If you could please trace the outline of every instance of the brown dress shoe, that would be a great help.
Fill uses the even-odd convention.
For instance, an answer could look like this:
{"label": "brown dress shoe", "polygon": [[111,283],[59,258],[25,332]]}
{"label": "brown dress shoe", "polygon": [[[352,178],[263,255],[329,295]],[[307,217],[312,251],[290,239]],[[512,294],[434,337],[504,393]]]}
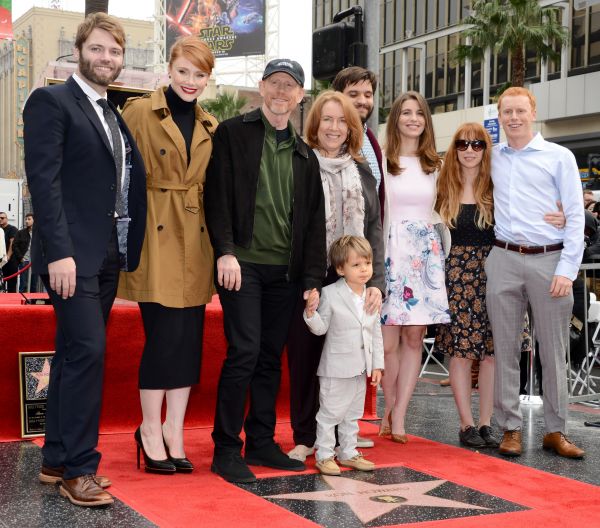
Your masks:
{"label": "brown dress shoe", "polygon": [[93,474],[89,474],[71,479],[63,479],[61,480],[59,489],[61,496],[65,497],[73,504],[86,507],[92,507],[112,504],[114,501],[113,497],[99,486]]}
{"label": "brown dress shoe", "polygon": [[391,440],[396,443],[405,444],[408,442],[408,438],[406,434],[396,434],[392,433],[391,436]]}
{"label": "brown dress shoe", "polygon": [[440,386],[446,387],[451,385],[450,378],[445,378],[440,381]]}
{"label": "brown dress shoe", "polygon": [[499,449],[499,453],[506,456],[520,456],[522,452],[521,438],[522,438],[520,430],[510,430],[504,432],[503,438],[500,444]]}
{"label": "brown dress shoe", "polygon": [[547,450],[552,448],[558,455],[569,458],[575,458],[579,459],[584,457],[585,451],[574,444],[561,432],[553,432],[545,435],[543,439],[543,448]]}
{"label": "brown dress shoe", "polygon": [[[64,467],[62,466],[55,468],[43,465],[39,474],[39,481],[44,484],[55,484],[59,483],[62,479],[64,472]],[[99,486],[106,488],[110,487],[112,483],[108,477],[95,475],[95,478]]]}

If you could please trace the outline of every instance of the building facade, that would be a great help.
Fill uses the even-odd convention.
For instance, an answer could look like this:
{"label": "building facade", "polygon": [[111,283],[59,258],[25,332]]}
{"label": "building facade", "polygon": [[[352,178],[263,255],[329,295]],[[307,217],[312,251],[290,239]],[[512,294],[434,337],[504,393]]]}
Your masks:
{"label": "building facade", "polygon": [[[13,23],[14,40],[0,44],[0,177],[24,179],[22,124],[21,111],[29,92],[36,87],[45,85],[52,78],[65,79],[74,69],[76,65],[73,52],[76,29],[83,19],[83,13],[33,7]],[[152,72],[153,58],[153,23],[139,20],[122,19],[127,37],[127,44],[125,61],[128,72],[121,75],[127,77],[130,71],[142,74]]]}
{"label": "building facade", "polygon": [[[510,57],[509,53],[492,54],[488,65],[491,101],[484,101],[482,63],[471,63],[470,90],[466,92],[465,65],[452,61],[452,52],[459,42],[464,42],[462,20],[470,13],[471,0],[379,0],[380,12],[380,39],[379,90],[380,121],[384,120],[395,98],[406,89],[420,91],[427,99],[433,114],[438,149],[445,150],[458,123],[466,121],[483,121],[485,105],[492,102],[497,89],[510,81]],[[576,9],[574,0],[559,2],[540,0],[541,5],[557,4],[563,14],[563,23],[570,31],[570,41],[562,75],[560,61],[549,61],[546,72],[531,50],[526,55],[527,68],[525,83],[535,94],[538,100],[538,128],[546,138],[565,145],[575,153],[581,170],[585,172],[589,154],[600,152],[600,99],[596,95],[600,80],[600,2],[589,2],[583,9]],[[313,0],[313,23],[314,29],[330,24],[335,14],[354,5],[364,5],[364,0]]]}

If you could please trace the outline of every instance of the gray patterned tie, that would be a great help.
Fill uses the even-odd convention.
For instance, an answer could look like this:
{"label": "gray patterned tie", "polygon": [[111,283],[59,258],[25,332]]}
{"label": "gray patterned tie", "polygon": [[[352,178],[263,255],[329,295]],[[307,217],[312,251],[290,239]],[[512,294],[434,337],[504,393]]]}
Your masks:
{"label": "gray patterned tie", "polygon": [[107,99],[101,98],[95,102],[103,109],[103,113],[111,134],[112,138],[113,154],[116,168],[117,182],[117,196],[115,208],[118,216],[124,216],[126,212],[124,206],[121,181],[122,175],[123,154],[122,145],[122,137],[116,116],[108,104]]}

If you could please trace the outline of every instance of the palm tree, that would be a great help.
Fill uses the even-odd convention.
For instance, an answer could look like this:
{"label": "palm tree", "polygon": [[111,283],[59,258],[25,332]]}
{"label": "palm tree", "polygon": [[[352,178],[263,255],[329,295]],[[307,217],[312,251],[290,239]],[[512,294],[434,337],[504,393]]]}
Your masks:
{"label": "palm tree", "polygon": [[108,8],[109,0],[85,0],[85,16],[87,17],[90,13],[101,12],[108,13]]}
{"label": "palm tree", "polygon": [[205,100],[201,102],[202,106],[209,112],[215,116],[219,122],[241,114],[242,109],[246,104],[248,100],[244,97],[238,97],[230,93],[225,92],[217,95],[216,99],[210,100]]}
{"label": "palm tree", "polygon": [[526,67],[525,60],[525,50],[534,50],[537,57],[546,60],[559,58],[560,54],[554,50],[560,47],[567,43],[568,32],[561,24],[559,20],[560,9],[552,6],[540,7],[537,0],[475,0],[472,5],[472,14],[465,18],[462,22],[473,26],[462,33],[462,37],[470,37],[471,44],[461,44],[455,49],[454,58],[461,62],[468,58],[475,61],[481,60],[487,47],[496,52],[509,51],[511,56],[511,85],[516,86],[523,86]]}

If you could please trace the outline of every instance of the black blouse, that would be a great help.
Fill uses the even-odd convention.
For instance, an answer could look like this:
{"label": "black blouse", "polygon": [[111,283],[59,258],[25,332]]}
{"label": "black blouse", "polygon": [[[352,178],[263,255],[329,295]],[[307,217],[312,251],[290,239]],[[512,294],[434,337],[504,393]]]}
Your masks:
{"label": "black blouse", "polygon": [[493,225],[483,229],[476,226],[476,221],[478,213],[476,204],[461,204],[458,216],[456,220],[456,227],[450,228],[452,240],[452,245],[477,246],[492,245],[494,240],[494,230]]}

